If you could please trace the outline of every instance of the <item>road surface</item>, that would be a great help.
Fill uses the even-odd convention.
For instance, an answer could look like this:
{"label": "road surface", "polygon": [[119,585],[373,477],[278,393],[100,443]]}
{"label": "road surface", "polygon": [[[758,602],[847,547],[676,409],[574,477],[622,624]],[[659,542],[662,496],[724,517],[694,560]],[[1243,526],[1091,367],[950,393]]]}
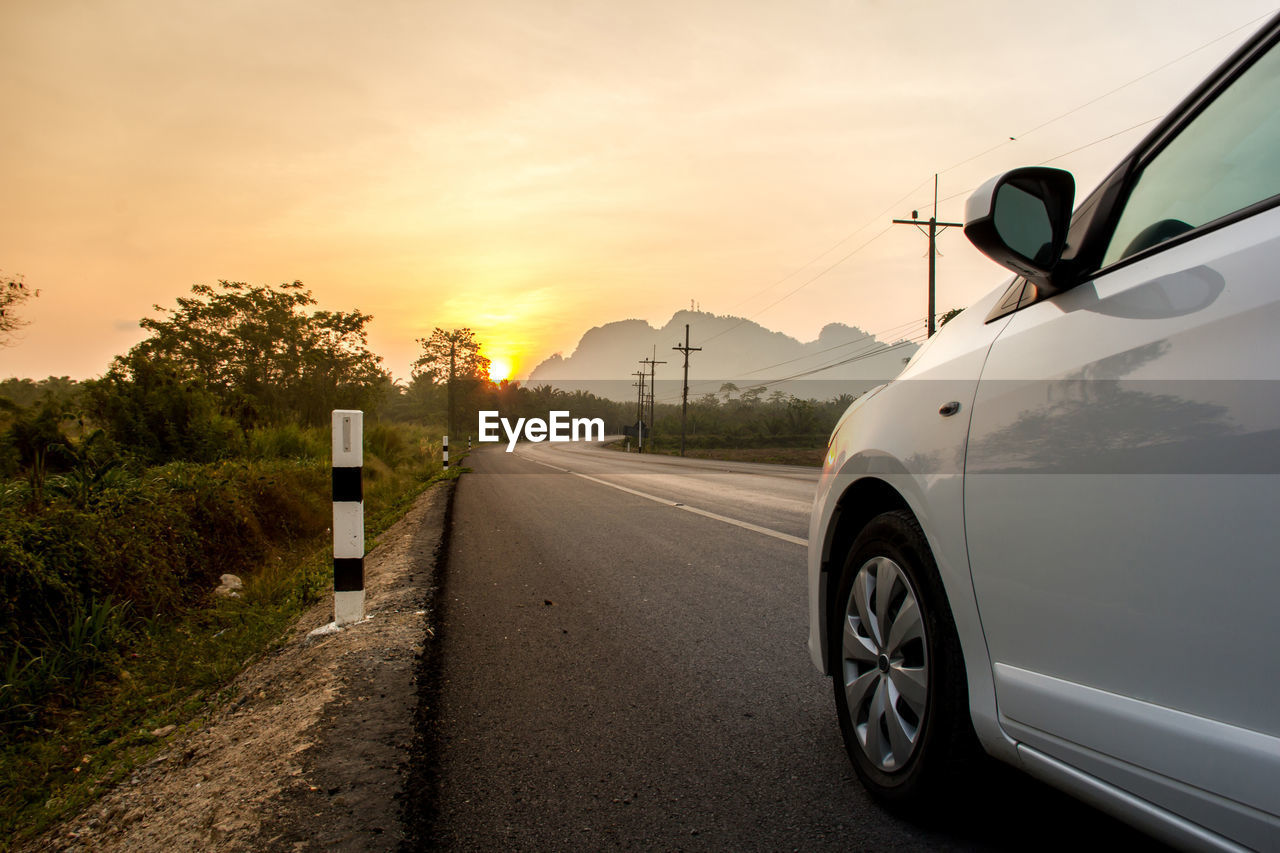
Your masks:
{"label": "road surface", "polygon": [[430,836],[442,850],[968,850],[1066,846],[1101,839],[1139,849],[1158,849],[1117,823],[1019,774],[999,771],[975,776],[983,787],[961,813],[922,822],[897,818],[869,800],[852,776],[835,721],[830,682],[812,669],[805,646],[807,613],[804,539],[817,470],[630,455],[578,445],[520,445],[513,455],[491,446],[470,454],[456,497],[447,569],[437,617],[442,651],[433,731],[437,788]]}

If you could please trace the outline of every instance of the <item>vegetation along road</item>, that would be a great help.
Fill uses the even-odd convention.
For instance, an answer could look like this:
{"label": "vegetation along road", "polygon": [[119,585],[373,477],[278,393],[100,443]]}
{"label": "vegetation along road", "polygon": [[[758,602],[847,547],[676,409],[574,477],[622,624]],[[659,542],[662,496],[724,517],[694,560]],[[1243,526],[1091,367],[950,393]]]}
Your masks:
{"label": "vegetation along road", "polygon": [[571,446],[523,445],[512,455],[489,447],[471,454],[457,492],[439,616],[440,658],[429,741],[436,790],[413,791],[424,817],[424,838],[444,849],[494,850],[643,849],[1024,849],[1029,839],[1068,844],[1106,837],[1142,849],[1148,843],[1117,823],[1020,775],[988,768],[961,809],[923,821],[895,817],[870,801],[852,778],[836,727],[829,682],[813,672],[805,650],[804,532],[816,471],[635,456]]}

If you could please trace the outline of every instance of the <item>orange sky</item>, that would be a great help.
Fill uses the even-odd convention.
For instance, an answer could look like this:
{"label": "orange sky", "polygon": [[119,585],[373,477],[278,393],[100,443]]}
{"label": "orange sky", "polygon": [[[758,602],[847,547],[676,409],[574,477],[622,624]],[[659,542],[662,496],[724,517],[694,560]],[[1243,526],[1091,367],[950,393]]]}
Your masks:
{"label": "orange sky", "polygon": [[[0,6],[0,95],[6,126],[0,150],[0,268],[42,291],[22,312],[31,322],[0,355],[0,375],[93,377],[142,336],[136,321],[200,281],[305,282],[324,307],[371,312],[370,342],[396,376],[406,376],[417,338],[437,327],[472,326],[493,358],[513,360],[518,376],[555,351],[570,352],[586,328],[634,316],[658,325],[695,299],[705,311],[740,314],[807,341],[834,320],[875,332],[924,321],[925,237],[888,221],[928,207],[934,172],[942,170],[940,218],[961,219],[966,192],[1000,170],[1048,160],[1162,114],[1257,25],[1240,30],[1061,120],[1039,126],[1266,14],[1272,3],[1240,0],[1172,7],[1162,2],[971,3],[797,2],[396,2],[8,2]],[[953,230],[940,238],[939,309],[968,304],[1004,277]],[[1053,161],[1089,188],[1142,134],[1139,128]],[[858,252],[771,309],[756,313],[857,248]]]}

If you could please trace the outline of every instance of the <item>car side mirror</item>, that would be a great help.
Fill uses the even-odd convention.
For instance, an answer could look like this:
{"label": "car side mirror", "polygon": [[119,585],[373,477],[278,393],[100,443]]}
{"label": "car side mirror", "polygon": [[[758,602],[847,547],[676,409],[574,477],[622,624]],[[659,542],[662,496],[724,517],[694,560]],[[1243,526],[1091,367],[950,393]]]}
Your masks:
{"label": "car side mirror", "polygon": [[1063,282],[1055,282],[1053,273],[1064,250],[1074,201],[1074,179],[1070,172],[1046,167],[1025,167],[1010,171],[989,180],[973,193],[966,203],[964,233],[975,246],[995,262],[1028,279],[1043,289],[1055,292],[1070,286]]}

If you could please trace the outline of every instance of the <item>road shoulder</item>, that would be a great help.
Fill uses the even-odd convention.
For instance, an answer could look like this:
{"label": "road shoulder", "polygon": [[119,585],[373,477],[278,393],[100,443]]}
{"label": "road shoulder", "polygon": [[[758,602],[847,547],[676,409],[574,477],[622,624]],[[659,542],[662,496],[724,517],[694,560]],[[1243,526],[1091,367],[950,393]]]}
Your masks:
{"label": "road shoulder", "polygon": [[228,700],[208,717],[205,725],[177,741],[75,819],[38,840],[32,849],[162,851],[179,849],[256,850],[391,850],[405,839],[401,818],[403,792],[408,772],[418,695],[418,661],[432,632],[430,611],[437,563],[455,482],[447,480],[423,493],[404,516],[382,535],[366,559],[366,620],[336,633],[312,637],[309,632],[332,619],[332,599],[319,603],[298,620],[285,643],[247,669],[229,686]]}

